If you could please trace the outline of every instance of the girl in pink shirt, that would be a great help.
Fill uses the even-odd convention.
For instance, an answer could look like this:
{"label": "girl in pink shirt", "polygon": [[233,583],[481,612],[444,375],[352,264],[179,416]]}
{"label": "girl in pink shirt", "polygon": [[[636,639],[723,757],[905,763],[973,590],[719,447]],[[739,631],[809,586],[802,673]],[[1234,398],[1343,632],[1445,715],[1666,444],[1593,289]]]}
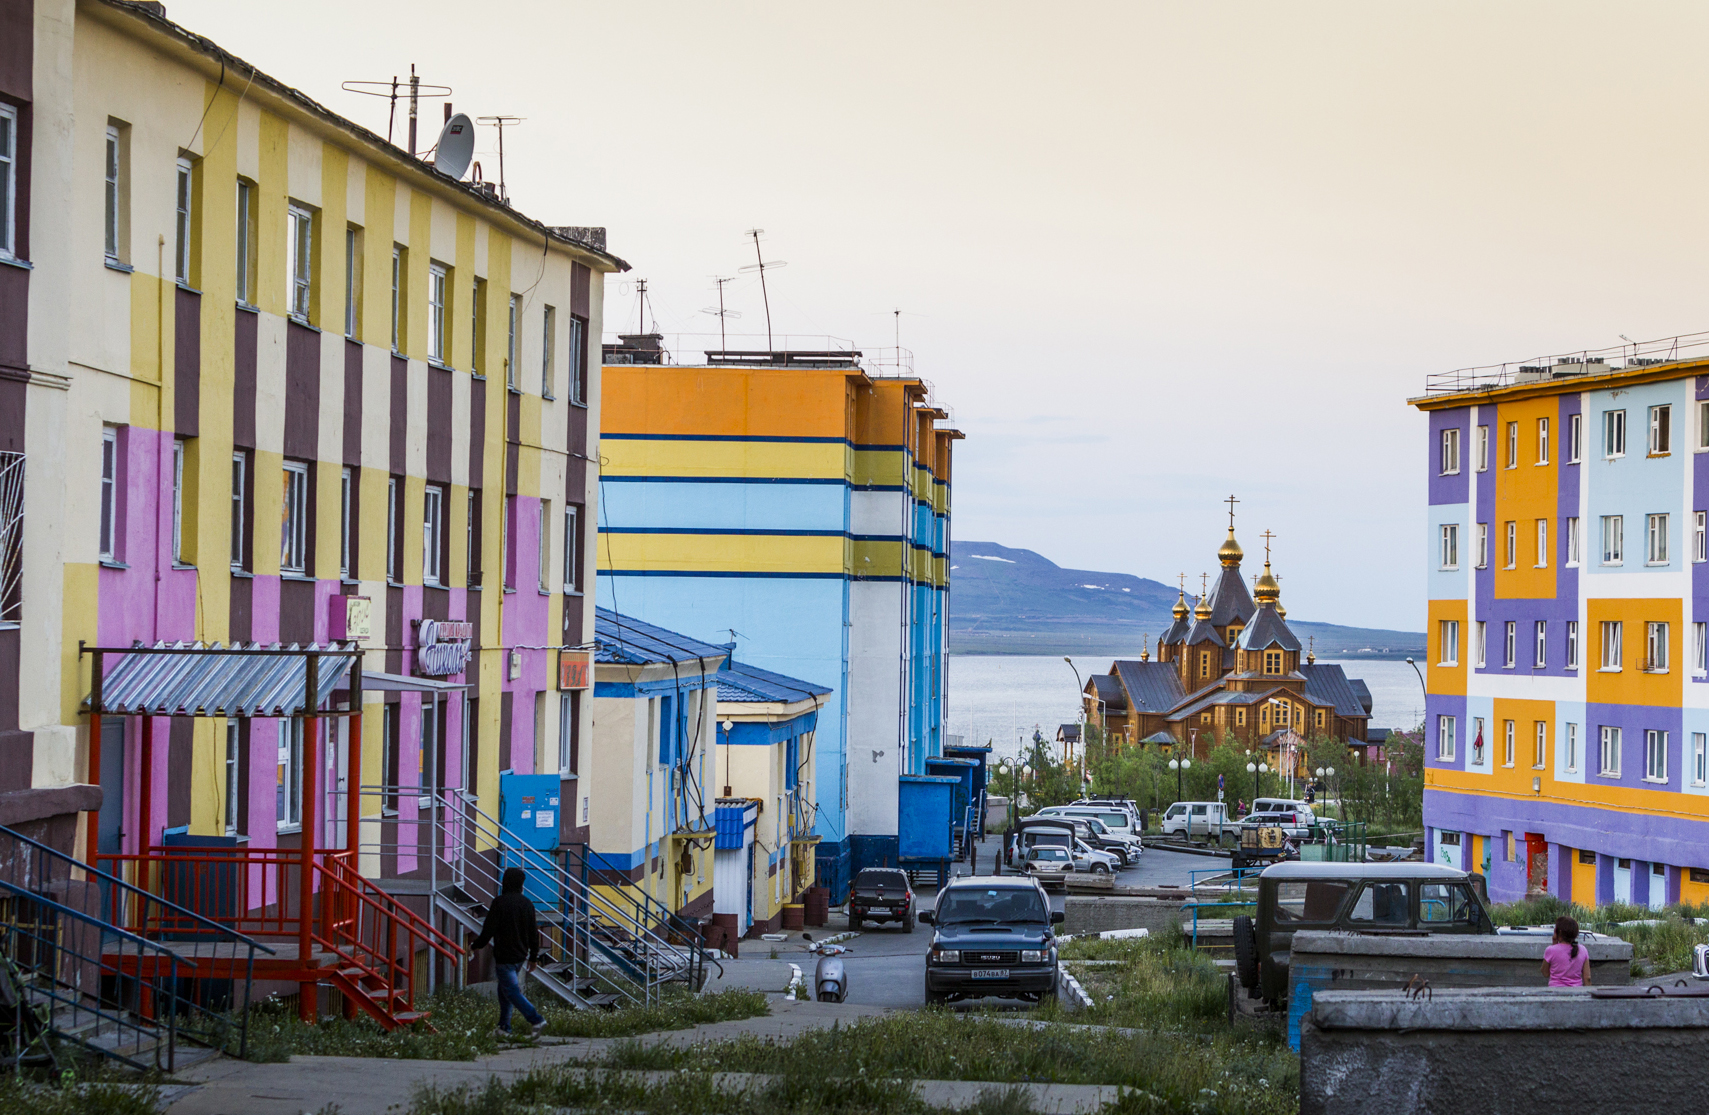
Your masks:
{"label": "girl in pink shirt", "polygon": [[1579,926],[1574,918],[1563,916],[1557,919],[1552,943],[1545,950],[1541,969],[1550,987],[1573,987],[1589,985],[1588,951],[1578,945]]}

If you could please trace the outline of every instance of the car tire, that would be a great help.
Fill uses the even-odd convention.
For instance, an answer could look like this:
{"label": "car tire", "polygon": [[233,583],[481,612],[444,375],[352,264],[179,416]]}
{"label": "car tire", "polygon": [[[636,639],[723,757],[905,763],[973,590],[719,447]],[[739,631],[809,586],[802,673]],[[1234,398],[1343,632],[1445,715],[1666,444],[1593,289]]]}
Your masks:
{"label": "car tire", "polygon": [[1101,863],[1095,863],[1091,869],[1094,874],[1106,875],[1110,873],[1110,869],[1108,865]]}
{"label": "car tire", "polygon": [[1232,933],[1237,975],[1241,986],[1249,990],[1257,987],[1259,983],[1259,960],[1256,933],[1250,916],[1242,915],[1233,919]]}
{"label": "car tire", "polygon": [[851,912],[849,916],[849,929],[852,931],[859,931],[862,926],[862,918]]}
{"label": "car tire", "polygon": [[933,990],[929,985],[925,988],[924,995],[924,1000],[927,1005],[947,1003],[948,998],[947,993]]}
{"label": "car tire", "polygon": [[903,915],[902,924],[902,931],[905,933],[913,933],[915,924],[915,917],[911,911]]}

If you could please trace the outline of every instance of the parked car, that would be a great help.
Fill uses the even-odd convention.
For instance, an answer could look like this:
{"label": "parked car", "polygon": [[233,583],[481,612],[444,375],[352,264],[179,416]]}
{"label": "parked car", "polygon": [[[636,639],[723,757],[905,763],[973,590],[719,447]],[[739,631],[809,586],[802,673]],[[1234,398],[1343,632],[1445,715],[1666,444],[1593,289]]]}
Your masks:
{"label": "parked car", "polygon": [[1220,834],[1223,829],[1233,827],[1228,816],[1226,802],[1177,802],[1171,805],[1163,816],[1161,827],[1163,835],[1184,834],[1201,835]]}
{"label": "parked car", "polygon": [[1067,819],[1049,816],[1031,816],[1017,822],[1013,836],[1005,840],[1004,863],[1014,865],[1019,861],[1023,863],[1030,848],[1043,844],[1054,845],[1066,849],[1071,847],[1076,835],[1072,822]]}
{"label": "parked car", "polygon": [[1092,830],[1095,837],[1088,841],[1105,851],[1120,852],[1125,862],[1133,862],[1143,850],[1142,838],[1126,813],[1119,810],[1071,805],[1049,807],[1040,811],[1040,816],[1053,816],[1070,818],[1085,822]]}
{"label": "parked car", "polygon": [[1492,934],[1496,931],[1472,874],[1442,865],[1422,863],[1374,864],[1293,861],[1271,865],[1260,874],[1256,917],[1238,916],[1233,923],[1236,969],[1240,984],[1276,1006],[1287,999],[1290,945],[1294,932],[1303,929],[1341,930],[1350,932]]}
{"label": "parked car", "polygon": [[892,868],[866,868],[858,873],[852,885],[848,907],[849,927],[854,930],[860,929],[864,921],[880,921],[899,922],[903,932],[912,932],[915,918],[914,896],[905,872]]}
{"label": "parked car", "polygon": [[1064,811],[1057,808],[1041,811],[1040,816],[1063,820],[1074,826],[1076,837],[1098,850],[1115,856],[1123,866],[1138,856],[1137,843],[1131,839],[1119,836],[1110,832],[1096,817]]}
{"label": "parked car", "polygon": [[1114,854],[1096,849],[1082,839],[1077,839],[1072,855],[1075,869],[1086,873],[1105,874],[1113,873],[1121,864],[1120,859]]}
{"label": "parked car", "polygon": [[1139,811],[1126,803],[1077,801],[1066,806],[1054,807],[1060,810],[1094,814],[1107,827],[1113,831],[1138,838],[1142,833]]}
{"label": "parked car", "polygon": [[1303,800],[1267,797],[1255,799],[1249,813],[1280,812],[1291,812],[1299,815],[1302,823],[1309,824],[1316,819],[1313,806]]}
{"label": "parked car", "polygon": [[[919,921],[934,927],[925,970],[925,998],[928,1003],[993,996],[1036,1002],[1057,992],[1057,957],[1053,926],[1062,922],[1064,914],[1053,910],[1037,878],[966,876],[953,879],[939,892],[934,911],[921,911]],[[1043,845],[1033,851],[1066,855],[1065,849]]]}
{"label": "parked car", "polygon": [[1308,834],[1311,819],[1288,809],[1288,811],[1251,812],[1239,822],[1241,829],[1275,827],[1282,829],[1286,837],[1297,839]]}
{"label": "parked car", "polygon": [[1055,845],[1038,845],[1028,850],[1021,868],[1024,873],[1036,877],[1042,885],[1052,885],[1066,889],[1066,876],[1075,871],[1075,863],[1068,848]]}

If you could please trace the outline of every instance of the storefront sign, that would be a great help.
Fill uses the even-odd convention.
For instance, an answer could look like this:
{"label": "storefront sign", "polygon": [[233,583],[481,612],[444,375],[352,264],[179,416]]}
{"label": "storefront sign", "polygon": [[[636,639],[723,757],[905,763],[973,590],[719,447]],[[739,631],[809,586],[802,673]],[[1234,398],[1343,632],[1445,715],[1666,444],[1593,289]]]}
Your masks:
{"label": "storefront sign", "polygon": [[472,624],[465,621],[439,621],[424,619],[419,622],[417,633],[416,666],[418,673],[428,676],[446,676],[462,672],[472,657]]}
{"label": "storefront sign", "polygon": [[370,597],[339,595],[329,598],[329,635],[333,640],[367,642],[372,636],[371,624],[372,604]]}
{"label": "storefront sign", "polygon": [[591,683],[591,651],[560,651],[559,690],[584,690],[589,688]]}

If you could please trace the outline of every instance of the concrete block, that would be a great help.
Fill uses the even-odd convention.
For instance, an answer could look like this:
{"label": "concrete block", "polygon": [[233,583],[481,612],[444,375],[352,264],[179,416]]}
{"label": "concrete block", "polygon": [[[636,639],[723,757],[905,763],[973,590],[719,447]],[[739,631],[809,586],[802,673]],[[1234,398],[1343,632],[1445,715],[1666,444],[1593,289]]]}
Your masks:
{"label": "concrete block", "polygon": [[1110,896],[1069,896],[1064,899],[1065,920],[1062,926],[1062,932],[1077,935],[1092,934],[1114,929],[1146,928],[1153,933],[1165,933],[1172,924],[1179,925],[1182,901],[1144,897]]}

